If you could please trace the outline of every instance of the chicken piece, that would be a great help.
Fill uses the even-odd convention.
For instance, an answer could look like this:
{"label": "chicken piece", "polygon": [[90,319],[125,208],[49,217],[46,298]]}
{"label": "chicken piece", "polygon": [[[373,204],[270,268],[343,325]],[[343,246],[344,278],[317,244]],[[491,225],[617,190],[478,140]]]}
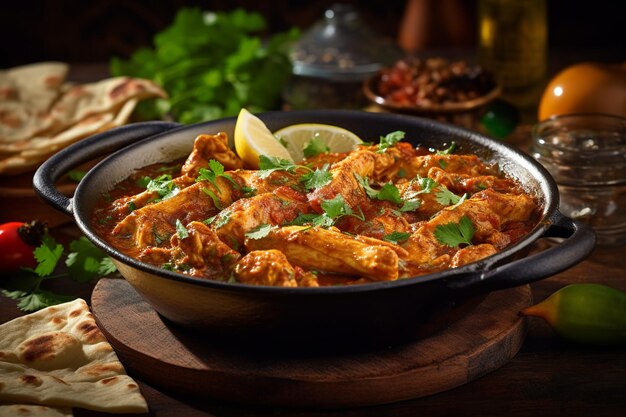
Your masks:
{"label": "chicken piece", "polygon": [[470,176],[487,175],[493,175],[494,171],[492,167],[487,166],[475,155],[448,155],[430,154],[428,155],[418,156],[414,158],[404,167],[408,178],[412,178],[416,176],[427,177],[430,169],[434,167],[442,168],[447,172],[470,175]]}
{"label": "chicken piece", "polygon": [[519,193],[519,186],[514,183],[510,178],[502,178],[492,175],[486,175],[472,176],[465,174],[461,174],[448,172],[438,167],[433,167],[428,172],[428,177],[433,179],[453,192],[459,194],[467,193],[472,194],[476,193],[488,188],[491,188],[499,192],[512,193]]}
{"label": "chicken piece", "polygon": [[355,208],[367,203],[369,198],[357,180],[355,174],[364,177],[370,176],[374,171],[376,158],[374,153],[368,150],[360,149],[351,153],[343,160],[333,165],[330,169],[333,178],[330,183],[311,192],[308,196],[311,205],[316,212],[322,213],[321,202],[335,198],[338,194],[342,195],[348,206]]}
{"label": "chicken piece", "polygon": [[437,201],[437,197],[438,187],[435,186],[433,189],[424,189],[419,181],[415,179],[397,186],[400,192],[400,195],[403,200],[419,200],[419,206],[411,212],[412,216],[409,216],[412,222],[427,219],[446,207]]}
{"label": "chicken piece", "polygon": [[187,273],[191,275],[212,278],[220,277],[225,278],[232,265],[241,257],[240,253],[233,250],[219,239],[216,233],[205,224],[200,222],[195,221],[187,224],[186,228],[188,236],[181,238],[178,234],[174,234],[171,239],[171,243],[172,247],[171,251],[172,255],[171,260],[175,268],[185,269]]}
{"label": "chicken piece", "polygon": [[244,243],[246,233],[263,224],[276,225],[281,225],[291,222],[301,213],[311,213],[311,209],[304,194],[286,186],[281,186],[272,192],[238,200],[220,214],[217,220],[212,223],[219,237],[230,246],[235,249],[239,249]]}
{"label": "chicken piece", "polygon": [[235,170],[237,171],[228,172],[227,174],[243,187],[245,187],[250,192],[247,194],[256,195],[271,192],[278,187],[283,186],[297,187],[300,186],[299,178],[301,177],[302,173],[292,173],[285,171],[274,171],[264,178],[259,176],[259,171],[255,170]]}
{"label": "chicken piece", "polygon": [[476,194],[458,206],[442,210],[439,214],[419,227],[402,246],[409,252],[409,257],[402,259],[413,265],[429,264],[438,257],[451,252],[452,248],[443,245],[436,239],[435,232],[437,226],[452,223],[458,223],[463,216],[467,216],[471,221],[475,230],[473,238],[473,243],[488,243],[500,250],[511,243],[509,235],[501,232],[502,225],[507,222],[527,221],[533,216],[536,205],[533,199],[526,195],[502,194],[489,189]]}
{"label": "chicken piece", "polygon": [[245,247],[249,250],[258,250],[277,249],[283,252],[291,264],[297,265],[307,269],[316,269],[336,273],[363,276],[379,281],[390,281],[398,278],[398,256],[396,252],[384,244],[376,245],[370,245],[335,230],[325,229],[317,227],[310,228],[298,226],[288,226],[271,230],[267,236],[259,239],[246,238]]}
{"label": "chicken piece", "polygon": [[307,286],[311,287],[318,286],[317,279],[314,274],[305,271],[301,268],[292,266],[282,252],[274,249],[253,251],[249,253],[236,263],[233,270],[235,278],[240,282],[253,285],[263,285],[287,287]]}
{"label": "chicken piece", "polygon": [[493,245],[489,244],[481,244],[477,245],[473,245],[465,247],[459,250],[452,258],[450,265],[452,267],[457,267],[474,262],[492,255],[497,253],[497,249]]}
{"label": "chicken piece", "polygon": [[405,233],[410,230],[410,225],[404,217],[393,212],[387,208],[381,209],[381,214],[368,218],[364,221],[352,217],[344,219],[347,221],[340,223],[340,229],[351,234],[360,235],[382,240],[386,236],[394,232],[400,232]]}
{"label": "chicken piece", "polygon": [[377,157],[375,168],[372,179],[378,182],[383,183],[392,182],[396,183],[399,179],[406,178],[412,178],[416,175],[407,172],[407,168],[411,168],[411,162],[417,155],[417,151],[410,143],[404,142],[398,142],[393,146],[386,149],[381,153],[377,152],[378,146],[374,147],[373,151]]}
{"label": "chicken piece", "polygon": [[183,166],[180,172],[185,176],[194,179],[198,176],[200,168],[207,168],[209,160],[213,159],[219,162],[224,166],[225,170],[235,170],[243,167],[243,161],[229,148],[227,134],[222,131],[214,135],[205,134],[197,136],[194,142],[193,149]]}
{"label": "chicken piece", "polygon": [[229,180],[219,176],[216,180],[217,187],[208,181],[199,182],[181,190],[173,196],[164,200],[148,205],[134,211],[117,224],[112,233],[116,235],[129,235],[129,247],[136,252],[148,246],[158,246],[169,239],[174,233],[176,220],[180,220],[184,224],[197,220],[204,220],[214,215],[223,207],[230,205],[236,196]]}

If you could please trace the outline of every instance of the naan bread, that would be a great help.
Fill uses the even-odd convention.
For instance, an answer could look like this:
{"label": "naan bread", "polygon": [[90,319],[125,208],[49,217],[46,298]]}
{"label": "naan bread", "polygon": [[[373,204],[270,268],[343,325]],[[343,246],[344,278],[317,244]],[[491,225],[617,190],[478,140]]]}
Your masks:
{"label": "naan bread", "polygon": [[84,300],[78,300],[50,307],[0,325],[0,403],[35,404],[50,406],[76,407],[112,413],[144,413],[149,410],[136,382],[126,374],[114,351],[99,329]]}
{"label": "naan bread", "polygon": [[12,142],[27,139],[37,132],[49,128],[53,121],[46,117],[53,103],[57,100],[63,89],[63,84],[69,69],[68,64],[56,62],[46,62],[17,67],[0,72],[0,142]]}
{"label": "naan bread", "polygon": [[12,404],[10,405],[0,405],[0,417],[26,417],[30,416],[35,417],[72,417],[73,415],[71,408],[61,407],[50,407],[38,405],[32,405]]}

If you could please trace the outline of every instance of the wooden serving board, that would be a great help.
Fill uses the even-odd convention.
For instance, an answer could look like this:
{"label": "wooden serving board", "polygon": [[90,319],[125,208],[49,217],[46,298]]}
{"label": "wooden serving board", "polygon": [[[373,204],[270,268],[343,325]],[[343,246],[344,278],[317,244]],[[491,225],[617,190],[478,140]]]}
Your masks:
{"label": "wooden serving board", "polygon": [[524,319],[518,317],[518,312],[533,302],[529,285],[490,294],[465,316],[441,331],[427,338],[404,345],[366,352],[316,355],[293,352],[289,354],[256,351],[254,345],[229,348],[214,342],[220,334],[204,334],[198,330],[182,329],[162,319],[124,279],[101,279],[93,291],[92,310],[100,327],[131,374],[148,383],[167,391],[189,394],[220,401],[252,404],[333,408],[382,404],[430,395],[462,385],[499,368],[517,353],[523,343],[526,327]]}

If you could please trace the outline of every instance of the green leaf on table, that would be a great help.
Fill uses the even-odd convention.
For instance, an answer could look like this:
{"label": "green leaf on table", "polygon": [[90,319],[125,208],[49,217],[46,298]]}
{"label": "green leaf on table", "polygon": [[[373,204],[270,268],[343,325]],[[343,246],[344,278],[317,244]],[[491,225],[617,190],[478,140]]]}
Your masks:
{"label": "green leaf on table", "polygon": [[21,311],[28,312],[32,312],[51,306],[74,300],[76,296],[61,295],[39,289],[33,292],[18,291],[12,291],[2,290],[2,294],[9,298],[17,301],[17,306]]}
{"label": "green leaf on table", "polygon": [[71,278],[78,282],[89,282],[96,278],[103,276],[103,272],[111,273],[116,271],[112,267],[111,261],[106,259],[109,257],[85,237],[81,237],[69,243],[70,252],[67,257],[65,263],[68,268],[68,272]]}
{"label": "green leaf on table", "polygon": [[35,268],[35,272],[42,277],[50,275],[54,270],[63,253],[63,246],[59,244],[50,236],[47,234],[43,237],[41,245],[34,250],[34,256],[38,263],[37,267]]}

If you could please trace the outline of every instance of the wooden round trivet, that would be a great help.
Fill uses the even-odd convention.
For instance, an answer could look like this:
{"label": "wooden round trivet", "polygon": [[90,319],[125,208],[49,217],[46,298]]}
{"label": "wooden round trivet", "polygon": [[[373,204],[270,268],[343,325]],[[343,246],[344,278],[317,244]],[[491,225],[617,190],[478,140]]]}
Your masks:
{"label": "wooden round trivet", "polygon": [[500,367],[517,353],[524,339],[525,322],[517,313],[532,302],[529,285],[490,294],[467,315],[433,336],[409,344],[364,353],[312,355],[293,352],[289,355],[255,351],[255,346],[244,346],[240,349],[231,349],[210,341],[219,339],[220,334],[204,334],[199,330],[182,329],[162,319],[124,279],[101,279],[93,291],[92,310],[100,327],[126,367],[141,380],[164,389],[224,401],[253,404],[313,407],[348,407],[389,403],[438,393],[467,383]]}

